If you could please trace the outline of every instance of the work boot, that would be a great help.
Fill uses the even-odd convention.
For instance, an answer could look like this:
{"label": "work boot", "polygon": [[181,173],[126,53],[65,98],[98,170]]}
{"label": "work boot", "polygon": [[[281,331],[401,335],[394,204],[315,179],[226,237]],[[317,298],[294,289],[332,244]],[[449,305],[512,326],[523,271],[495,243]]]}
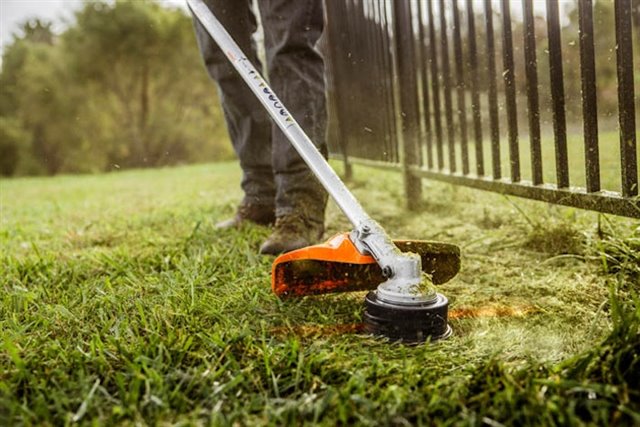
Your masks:
{"label": "work boot", "polygon": [[247,223],[252,223],[267,226],[273,224],[275,217],[275,210],[273,206],[269,205],[261,205],[242,202],[238,208],[234,217],[215,224],[217,229],[222,229],[237,228]]}
{"label": "work boot", "polygon": [[289,214],[277,218],[274,231],[260,247],[260,253],[264,255],[277,255],[288,252],[317,243],[324,233],[324,225],[320,222],[306,220],[302,215]]}

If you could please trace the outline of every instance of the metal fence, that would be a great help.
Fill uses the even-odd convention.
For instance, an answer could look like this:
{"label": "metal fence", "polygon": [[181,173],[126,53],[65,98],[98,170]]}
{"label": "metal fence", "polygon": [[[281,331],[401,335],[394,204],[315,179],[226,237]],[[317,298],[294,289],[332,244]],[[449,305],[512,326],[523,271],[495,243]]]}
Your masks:
{"label": "metal fence", "polygon": [[[614,13],[613,24],[594,30],[593,0],[577,0],[573,5],[553,0],[543,2],[504,0],[327,0],[327,52],[332,156],[343,160],[349,175],[352,162],[402,171],[409,209],[417,206],[421,198],[421,178],[426,178],[564,205],[639,218],[636,109],[640,110],[633,80],[640,74],[640,66],[634,67],[634,35],[640,14],[640,1],[616,0],[608,5]],[[598,60],[615,64],[614,78],[614,128],[620,139],[612,144],[610,138],[601,147],[596,80]],[[601,188],[601,160],[603,150],[609,159],[615,150],[615,168],[607,166],[607,173],[616,168],[616,188]],[[575,65],[562,52],[568,46],[563,37],[571,17],[577,21]],[[598,34],[609,34],[616,43],[610,57],[596,56]],[[579,76],[578,96],[566,98],[567,74]],[[578,111],[569,122],[567,111]],[[541,111],[541,98],[546,100]]]}

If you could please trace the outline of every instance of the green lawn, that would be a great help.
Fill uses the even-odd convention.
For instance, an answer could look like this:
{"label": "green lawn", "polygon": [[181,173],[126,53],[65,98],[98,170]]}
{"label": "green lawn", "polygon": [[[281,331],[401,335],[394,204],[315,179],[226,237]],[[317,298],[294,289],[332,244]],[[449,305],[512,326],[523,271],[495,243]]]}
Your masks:
{"label": "green lawn", "polygon": [[[238,165],[231,163],[94,175],[4,180],[0,183],[2,207],[0,230],[0,425],[33,424],[299,424],[303,423],[382,425],[432,424],[459,425],[559,424],[627,425],[640,423],[640,305],[637,298],[640,279],[640,227],[638,221],[559,207],[425,181],[425,207],[419,212],[404,211],[399,175],[357,167],[352,187],[367,209],[394,237],[441,240],[461,245],[464,262],[459,276],[439,289],[450,298],[453,336],[444,342],[413,347],[393,344],[358,333],[364,294],[338,295],[281,301],[270,292],[270,259],[257,255],[257,248],[270,231],[260,226],[222,232],[214,230],[215,222],[232,214],[240,195]],[[350,228],[333,204],[328,209],[328,234]]]}

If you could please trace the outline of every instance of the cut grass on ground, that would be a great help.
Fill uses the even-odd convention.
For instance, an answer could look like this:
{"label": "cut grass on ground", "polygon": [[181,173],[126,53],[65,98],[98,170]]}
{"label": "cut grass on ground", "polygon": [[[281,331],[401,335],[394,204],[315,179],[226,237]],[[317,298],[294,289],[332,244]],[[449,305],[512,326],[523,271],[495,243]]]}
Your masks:
{"label": "cut grass on ground", "polygon": [[[239,197],[239,168],[231,163],[75,177],[31,178],[2,181],[0,335],[0,424],[133,423],[275,424],[308,422],[373,425],[437,424],[488,425],[508,424],[621,425],[640,423],[640,309],[636,295],[640,278],[640,226],[634,221],[425,181],[425,202],[421,212],[404,212],[400,176],[358,167],[352,187],[367,209],[394,237],[440,240],[461,245],[464,262],[459,276],[440,289],[450,300],[454,336],[443,342],[412,347],[393,344],[357,333],[362,317],[362,293],[280,301],[269,290],[270,259],[255,254],[269,230],[258,226],[223,232],[214,230],[215,222],[232,214]],[[350,229],[334,205],[329,205],[327,234]]]}

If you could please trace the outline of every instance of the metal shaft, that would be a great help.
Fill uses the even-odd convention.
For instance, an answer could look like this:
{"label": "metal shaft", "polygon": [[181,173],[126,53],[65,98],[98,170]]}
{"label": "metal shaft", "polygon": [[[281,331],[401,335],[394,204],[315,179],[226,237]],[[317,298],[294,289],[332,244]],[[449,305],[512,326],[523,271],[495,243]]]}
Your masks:
{"label": "metal shaft", "polygon": [[402,253],[395,245],[379,224],[371,219],[331,167],[300,126],[286,109],[260,74],[247,58],[222,25],[202,0],[187,0],[190,9],[221,49],[278,126],[287,137],[313,173],[351,222],[356,230],[350,236],[358,248],[364,253],[371,254],[380,266],[388,280],[378,287],[378,296],[391,302],[406,304],[421,303],[432,300],[434,295],[422,295],[419,288],[421,280],[421,259],[417,254]]}

